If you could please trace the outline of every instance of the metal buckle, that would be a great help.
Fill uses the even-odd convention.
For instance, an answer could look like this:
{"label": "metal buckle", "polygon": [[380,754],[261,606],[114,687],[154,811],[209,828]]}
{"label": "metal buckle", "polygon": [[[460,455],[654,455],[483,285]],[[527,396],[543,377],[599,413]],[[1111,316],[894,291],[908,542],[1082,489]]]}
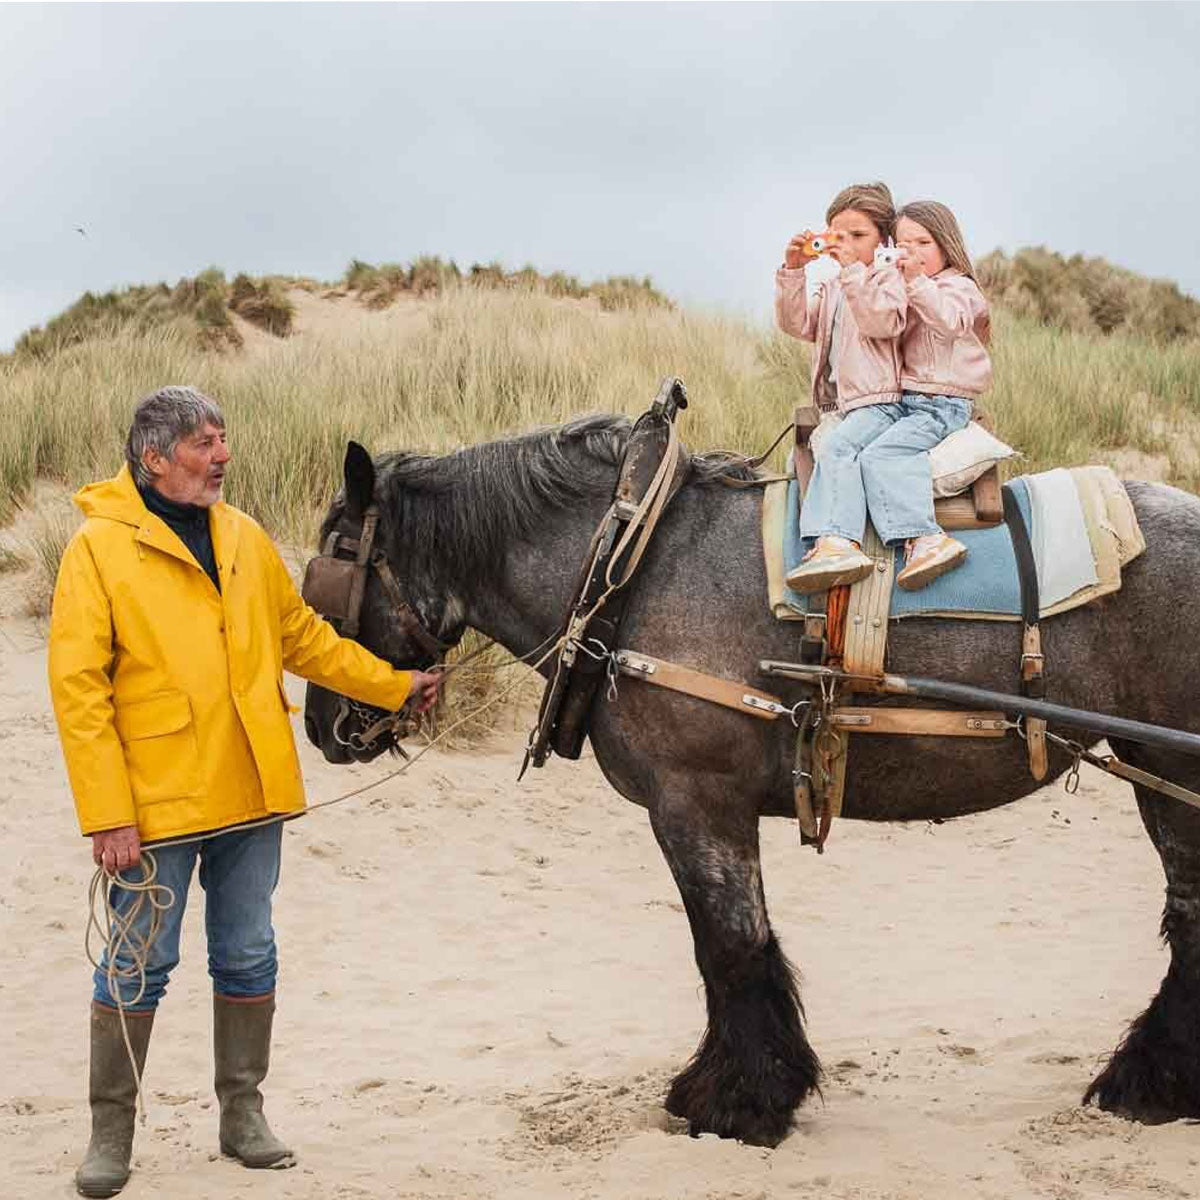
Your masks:
{"label": "metal buckle", "polygon": [[657,669],[656,664],[641,658],[637,658],[626,652],[619,652],[616,657],[618,665],[633,673],[644,675],[653,675]]}

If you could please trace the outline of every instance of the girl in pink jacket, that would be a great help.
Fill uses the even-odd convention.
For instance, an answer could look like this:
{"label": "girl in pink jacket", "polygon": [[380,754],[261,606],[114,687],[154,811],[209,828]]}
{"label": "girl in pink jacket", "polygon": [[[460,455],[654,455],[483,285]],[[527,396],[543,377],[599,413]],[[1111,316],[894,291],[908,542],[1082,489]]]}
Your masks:
{"label": "girl in pink jacket", "polygon": [[[899,266],[905,281],[907,315],[900,341],[902,364],[901,382],[906,402],[920,397],[957,417],[962,412],[968,420],[973,404],[991,384],[992,369],[986,346],[991,329],[987,303],[974,278],[972,266],[958,222],[948,207],[932,200],[903,205],[898,215],[896,235],[902,254]],[[964,561],[967,548],[932,522],[933,528],[908,542],[906,566],[896,578],[899,585],[913,591]],[[932,520],[932,484],[929,480],[929,512]]]}
{"label": "girl in pink jacket", "polygon": [[[944,337],[913,306],[942,310],[930,300],[930,289],[941,294],[943,281],[915,282],[928,251],[913,243],[904,250],[906,276],[894,265],[865,266],[892,229],[879,224],[879,236],[866,254],[865,239],[831,248],[843,267],[839,280],[845,301],[827,283],[814,300],[818,318],[796,321],[803,304],[787,267],[777,274],[776,306],[778,323],[786,332],[818,342],[814,360],[814,402],[830,409],[830,395],[845,418],[824,438],[801,512],[801,534],[814,542],[801,564],[788,574],[789,586],[809,593],[853,582],[870,573],[874,564],[861,548],[868,513],[883,543],[908,547],[908,561],[898,577],[900,586],[916,589],[962,561],[966,548],[944,534],[935,520],[928,450],[970,420],[972,391],[942,363],[967,361],[950,348],[938,356],[927,345]],[[864,189],[848,189],[830,207],[830,229],[862,224],[864,201],[875,199]],[[851,207],[835,217],[837,203],[857,190]],[[788,246],[789,257],[807,242],[803,234]],[[903,353],[911,345],[913,369],[904,366]],[[947,265],[931,258],[929,265],[940,270]],[[846,314],[855,318],[847,337]],[[826,363],[837,354],[836,373]],[[883,368],[895,362],[894,376]],[[841,338],[834,336],[841,316]],[[980,382],[977,370],[967,381]],[[825,315],[837,303],[841,310]]]}

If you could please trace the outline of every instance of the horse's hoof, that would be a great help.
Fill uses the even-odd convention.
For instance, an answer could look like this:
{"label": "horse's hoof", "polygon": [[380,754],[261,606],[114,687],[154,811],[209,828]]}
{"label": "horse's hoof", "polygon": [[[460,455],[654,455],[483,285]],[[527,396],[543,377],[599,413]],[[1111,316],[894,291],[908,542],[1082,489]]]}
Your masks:
{"label": "horse's hoof", "polygon": [[775,1109],[767,1108],[745,1096],[737,1097],[737,1087],[711,1089],[712,1080],[697,1074],[685,1072],[672,1085],[664,1104],[669,1114],[687,1120],[689,1135],[715,1134],[720,1137],[737,1140],[750,1145],[774,1148],[787,1136],[792,1127],[795,1104],[790,1097],[783,1101],[783,1107]]}
{"label": "horse's hoof", "polygon": [[1089,1086],[1083,1097],[1083,1104],[1094,1106],[1119,1118],[1145,1125],[1166,1124],[1192,1114],[1176,1111],[1165,1105],[1144,1072],[1137,1069],[1123,1069],[1123,1064],[1115,1057]]}
{"label": "horse's hoof", "polygon": [[1191,1069],[1196,1059],[1183,1052],[1181,1046],[1162,1036],[1164,1023],[1159,1012],[1152,1008],[1134,1023],[1125,1039],[1085,1092],[1083,1102],[1125,1119],[1147,1125],[1158,1125],[1180,1119],[1200,1117],[1200,1091],[1195,1084],[1200,1077]]}

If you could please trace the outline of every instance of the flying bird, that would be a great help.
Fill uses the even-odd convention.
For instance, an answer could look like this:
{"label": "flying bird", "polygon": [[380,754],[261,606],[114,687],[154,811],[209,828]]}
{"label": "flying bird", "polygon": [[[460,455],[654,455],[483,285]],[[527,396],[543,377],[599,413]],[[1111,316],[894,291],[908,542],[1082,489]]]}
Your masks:
{"label": "flying bird", "polygon": [[79,226],[75,226],[74,229],[82,236],[87,237],[86,231],[83,227]]}

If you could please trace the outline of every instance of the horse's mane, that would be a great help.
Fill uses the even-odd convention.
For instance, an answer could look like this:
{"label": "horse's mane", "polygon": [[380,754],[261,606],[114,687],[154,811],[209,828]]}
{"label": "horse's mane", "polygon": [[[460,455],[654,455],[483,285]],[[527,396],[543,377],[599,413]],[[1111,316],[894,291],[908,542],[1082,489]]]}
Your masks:
{"label": "horse's mane", "polygon": [[[495,563],[500,548],[516,540],[527,540],[545,520],[547,509],[562,509],[612,493],[617,469],[632,427],[628,417],[597,414],[516,437],[468,446],[439,457],[401,453],[383,454],[376,460],[379,495],[388,529],[395,530],[406,558],[435,562],[459,576]],[[754,477],[740,456],[712,453],[693,457],[687,483],[704,485],[723,475],[737,480]]]}

